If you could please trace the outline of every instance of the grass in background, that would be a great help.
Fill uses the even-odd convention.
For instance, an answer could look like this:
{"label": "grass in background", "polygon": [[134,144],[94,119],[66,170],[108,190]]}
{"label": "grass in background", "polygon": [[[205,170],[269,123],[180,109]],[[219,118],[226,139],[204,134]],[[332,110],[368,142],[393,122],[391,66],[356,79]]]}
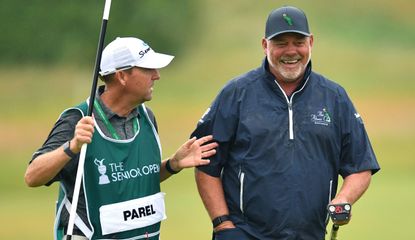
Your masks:
{"label": "grass in background", "polygon": [[[360,2],[322,1],[287,1],[306,10],[315,38],[313,53],[313,66],[315,70],[342,84],[348,91],[363,118],[382,169],[374,178],[368,192],[353,207],[353,218],[349,225],[340,229],[339,237],[343,239],[373,239],[382,240],[415,238],[415,233],[403,229],[411,229],[415,211],[411,207],[415,194],[412,189],[415,184],[414,170],[415,116],[414,103],[415,83],[409,74],[413,68],[414,47],[406,42],[413,38],[415,17],[411,12],[415,6],[415,2],[402,0],[390,2],[385,0]],[[41,67],[3,67],[0,85],[0,107],[2,114],[0,121],[0,151],[1,155],[0,190],[0,239],[51,239],[54,213],[54,203],[57,191],[56,186],[31,189],[24,185],[23,174],[31,155],[43,142],[56,119],[62,110],[84,100],[89,93],[92,70],[64,66],[52,69]],[[216,0],[204,1],[203,21],[200,35],[192,36],[193,44],[188,46],[187,55],[178,55],[171,66],[161,71],[162,78],[156,83],[153,101],[147,103],[156,114],[165,158],[173,153],[188,137],[202,114],[227,80],[259,65],[263,57],[260,43],[267,13],[281,3],[268,1],[260,4],[253,1],[240,1],[236,4]],[[192,169],[184,171],[161,185],[166,194],[166,202],[168,219],[162,224],[162,239],[210,239],[211,224],[196,190]]]}

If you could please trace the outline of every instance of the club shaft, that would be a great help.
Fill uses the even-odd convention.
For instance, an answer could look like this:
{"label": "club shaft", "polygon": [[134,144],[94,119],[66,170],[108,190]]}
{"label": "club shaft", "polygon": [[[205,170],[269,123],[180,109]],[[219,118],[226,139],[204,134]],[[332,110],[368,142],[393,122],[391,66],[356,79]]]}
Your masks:
{"label": "club shaft", "polygon": [[[73,232],[73,229],[76,215],[76,211],[78,203],[79,198],[80,188],[83,172],[83,166],[85,161],[85,157],[87,148],[87,144],[83,144],[80,154],[78,166],[76,180],[74,190],[71,207],[68,225],[67,236],[72,236]],[[78,181],[79,178],[79,183]]]}
{"label": "club shaft", "polygon": [[339,228],[339,226],[335,224],[333,224],[331,232],[331,235],[330,240],[337,240],[337,235]]}
{"label": "club shaft", "polygon": [[[102,53],[105,37],[107,25],[111,4],[111,0],[106,0],[104,10],[102,22],[101,26],[97,51],[95,62],[93,78],[91,90],[90,94],[88,110],[87,115],[92,116],[93,109],[96,92],[97,85]],[[73,231],[78,203],[81,183],[84,172],[84,167],[85,157],[87,149],[87,144],[83,144],[80,154],[79,159],[78,166],[75,183],[74,190],[70,212],[67,233],[67,240],[71,240],[72,238]]]}

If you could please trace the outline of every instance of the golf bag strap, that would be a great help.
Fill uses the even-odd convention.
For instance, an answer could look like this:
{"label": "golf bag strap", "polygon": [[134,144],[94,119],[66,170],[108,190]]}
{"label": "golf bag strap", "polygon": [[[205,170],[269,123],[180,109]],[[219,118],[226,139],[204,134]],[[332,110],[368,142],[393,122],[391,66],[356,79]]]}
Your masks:
{"label": "golf bag strap", "polygon": [[[75,225],[88,239],[92,239],[91,238],[93,234],[92,230],[90,230],[80,217],[76,213],[75,220]],[[68,212],[70,212],[71,206],[71,204],[69,200],[65,197],[64,201],[65,205],[66,208]]]}

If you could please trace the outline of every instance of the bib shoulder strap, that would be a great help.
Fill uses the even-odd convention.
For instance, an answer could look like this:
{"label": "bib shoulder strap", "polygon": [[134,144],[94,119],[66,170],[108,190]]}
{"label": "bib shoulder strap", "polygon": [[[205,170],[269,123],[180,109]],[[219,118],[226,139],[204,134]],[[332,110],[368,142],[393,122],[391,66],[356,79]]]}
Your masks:
{"label": "bib shoulder strap", "polygon": [[150,120],[154,126],[157,132],[158,132],[158,128],[154,113],[152,111],[149,107],[145,106],[143,107],[145,108],[147,115],[148,113],[148,116]]}
{"label": "bib shoulder strap", "polygon": [[59,119],[67,115],[67,114],[71,114],[74,110],[79,112],[81,114],[81,118],[82,117],[87,115],[88,105],[86,102],[84,102],[74,107],[68,108],[63,111],[60,115],[58,119]]}
{"label": "bib shoulder strap", "polygon": [[80,109],[83,113],[84,116],[86,116],[88,111],[88,105],[86,101],[84,102],[83,102],[80,104],[74,107]]}

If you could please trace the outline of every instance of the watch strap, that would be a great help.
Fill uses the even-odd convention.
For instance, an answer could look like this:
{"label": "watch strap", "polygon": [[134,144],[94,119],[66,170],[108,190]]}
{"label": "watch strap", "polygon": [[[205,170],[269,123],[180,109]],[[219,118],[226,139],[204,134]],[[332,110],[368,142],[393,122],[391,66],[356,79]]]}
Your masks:
{"label": "watch strap", "polygon": [[65,153],[66,154],[72,159],[76,157],[78,155],[73,152],[72,151],[70,148],[70,141],[68,141],[64,143],[63,148],[63,149]]}
{"label": "watch strap", "polygon": [[176,171],[172,169],[170,164],[170,160],[169,158],[166,162],[166,165],[165,166],[167,171],[171,174],[176,174],[180,172],[181,171]]}
{"label": "watch strap", "polygon": [[229,215],[224,215],[217,217],[212,220],[213,228],[215,228],[222,223],[226,221],[229,221],[230,219]]}

